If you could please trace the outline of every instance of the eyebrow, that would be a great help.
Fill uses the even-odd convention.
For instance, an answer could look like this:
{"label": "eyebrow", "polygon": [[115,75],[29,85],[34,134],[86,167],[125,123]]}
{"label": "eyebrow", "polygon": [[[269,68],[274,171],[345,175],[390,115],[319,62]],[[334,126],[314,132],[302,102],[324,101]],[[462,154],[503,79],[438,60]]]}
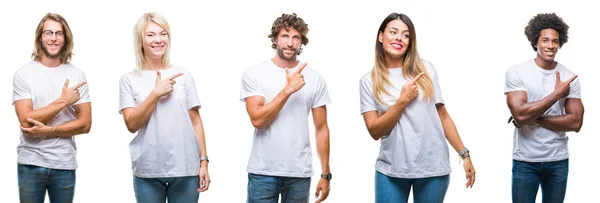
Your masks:
{"label": "eyebrow", "polygon": [[[391,27],[391,29],[393,29],[397,31],[401,30],[395,27]],[[409,30],[406,30],[402,31],[402,33],[407,32],[409,32]]]}

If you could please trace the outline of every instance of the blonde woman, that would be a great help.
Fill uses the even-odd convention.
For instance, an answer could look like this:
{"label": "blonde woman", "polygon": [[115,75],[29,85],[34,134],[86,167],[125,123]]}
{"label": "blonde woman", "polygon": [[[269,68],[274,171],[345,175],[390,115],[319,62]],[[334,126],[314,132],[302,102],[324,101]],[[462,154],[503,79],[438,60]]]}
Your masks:
{"label": "blonde woman", "polygon": [[475,172],[470,159],[468,150],[463,145],[453,121],[446,111],[435,69],[431,63],[420,59],[417,50],[417,43],[415,29],[409,17],[403,14],[392,13],[381,24],[377,34],[375,50],[375,64],[373,70],[363,76],[360,81],[361,112],[370,135],[375,140],[381,140],[380,153],[376,163],[375,187],[376,191],[376,202],[407,202],[412,186],[415,203],[425,202],[430,203],[443,202],[449,183],[449,175],[451,171],[449,160],[449,154],[446,140],[452,145],[464,162],[464,167],[468,181],[466,186],[471,188],[475,180]]}
{"label": "blonde woman", "polygon": [[193,77],[188,70],[170,64],[169,57],[169,50],[171,33],[166,19],[157,13],[146,13],[138,21],[134,29],[134,39],[137,67],[135,71],[125,74],[120,81],[120,111],[130,132],[137,134],[130,144],[135,194],[137,202],[150,203],[178,202],[198,202],[199,193],[207,190],[210,183],[208,172],[208,161],[202,121],[199,112],[200,104]]}

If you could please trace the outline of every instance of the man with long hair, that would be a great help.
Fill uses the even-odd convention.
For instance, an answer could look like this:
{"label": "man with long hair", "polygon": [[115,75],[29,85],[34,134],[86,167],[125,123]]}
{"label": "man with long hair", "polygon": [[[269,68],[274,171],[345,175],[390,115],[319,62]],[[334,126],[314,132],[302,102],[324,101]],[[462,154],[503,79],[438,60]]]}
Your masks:
{"label": "man with long hair", "polygon": [[295,14],[283,14],[273,23],[269,37],[276,52],[275,57],[262,63],[247,69],[243,76],[240,99],[245,102],[248,114],[255,129],[253,146],[247,169],[248,175],[248,189],[247,202],[251,203],[268,202],[277,202],[281,193],[282,202],[308,202],[311,178],[313,174],[311,163],[312,159],[308,128],[308,112],[312,111],[316,140],[317,149],[321,162],[321,177],[317,186],[315,196],[318,202],[325,200],[329,193],[329,183],[331,176],[329,165],[329,129],[327,123],[327,115],[326,106],[330,101],[325,81],[319,73],[308,67],[306,63],[301,63],[296,58],[302,51],[302,46],[308,43],[307,33],[308,29],[307,24]]}
{"label": "man with long hair", "polygon": [[27,63],[15,72],[13,82],[13,102],[21,129],[21,138],[17,150],[19,192],[20,202],[44,202],[47,189],[50,202],[72,202],[74,197],[76,160],[76,147],[74,139],[75,135],[88,133],[91,127],[91,104],[86,83],[87,79],[83,72],[70,63],[73,47],[73,39],[71,31],[65,19],[61,15],[48,13],[39,23],[35,35],[34,49],[32,55],[33,60]]}
{"label": "man with long hair", "polygon": [[567,145],[568,139],[565,132],[572,131],[578,132],[582,126],[584,109],[581,99],[579,81],[574,73],[561,64],[554,60],[557,52],[568,40],[568,25],[554,13],[548,14],[539,14],[531,19],[525,29],[525,34],[536,54],[535,58],[515,65],[506,72],[506,80],[505,91],[508,106],[512,115],[510,119],[516,127],[514,133],[512,180],[512,196],[513,202],[535,202],[538,189],[542,185],[542,202],[563,202],[566,191],[568,172],[569,154]]}

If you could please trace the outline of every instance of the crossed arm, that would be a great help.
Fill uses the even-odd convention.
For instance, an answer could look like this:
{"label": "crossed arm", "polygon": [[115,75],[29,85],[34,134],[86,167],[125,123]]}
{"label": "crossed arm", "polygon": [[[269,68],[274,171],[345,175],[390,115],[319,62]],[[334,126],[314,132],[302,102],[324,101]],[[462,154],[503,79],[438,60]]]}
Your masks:
{"label": "crossed arm", "polygon": [[583,122],[584,108],[580,98],[567,98],[565,102],[565,113],[567,114],[556,116],[543,116],[544,113],[556,102],[562,97],[554,92],[538,101],[527,103],[527,93],[524,91],[507,92],[507,102],[512,115],[518,125],[524,125],[532,123],[536,123],[545,128],[558,132],[563,132],[572,131],[579,132]]}
{"label": "crossed arm", "polygon": [[33,103],[31,99],[23,99],[15,101],[15,108],[21,127],[21,128],[26,135],[34,137],[39,137],[51,135],[63,138],[68,138],[80,134],[88,133],[91,127],[91,104],[90,102],[79,104],[74,106],[76,113],[76,119],[64,123],[56,126],[47,126],[47,123],[59,113],[64,108],[68,106],[68,102],[59,99],[44,107],[39,109],[33,110]]}

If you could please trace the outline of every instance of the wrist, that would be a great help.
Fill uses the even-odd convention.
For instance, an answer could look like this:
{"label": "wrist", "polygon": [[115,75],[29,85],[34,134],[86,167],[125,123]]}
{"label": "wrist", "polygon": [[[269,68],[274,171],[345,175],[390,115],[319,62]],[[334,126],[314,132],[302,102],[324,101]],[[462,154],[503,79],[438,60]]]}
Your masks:
{"label": "wrist", "polygon": [[470,151],[465,147],[458,153],[459,157],[460,157],[464,160],[466,158],[470,157]]}

